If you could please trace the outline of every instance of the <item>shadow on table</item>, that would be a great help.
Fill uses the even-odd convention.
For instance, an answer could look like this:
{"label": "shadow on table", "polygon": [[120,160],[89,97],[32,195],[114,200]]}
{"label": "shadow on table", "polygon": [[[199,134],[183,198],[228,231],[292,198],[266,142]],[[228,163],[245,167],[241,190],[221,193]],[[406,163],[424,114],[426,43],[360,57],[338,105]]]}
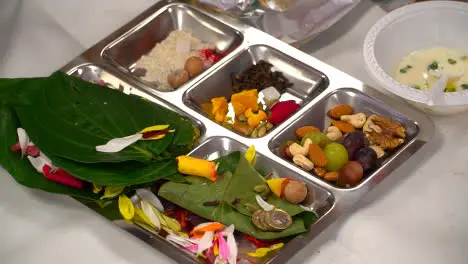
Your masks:
{"label": "shadow on table", "polygon": [[336,41],[347,32],[357,24],[357,23],[364,15],[375,3],[373,3],[369,0],[362,0],[359,4],[339,21],[334,25],[325,31],[320,34],[309,42],[299,47],[303,51],[309,54],[313,52],[323,48]]}
{"label": "shadow on table", "polygon": [[289,263],[313,263],[316,257],[317,249],[329,242],[337,239],[338,234],[342,227],[348,220],[348,216],[369,207],[380,200],[391,192],[398,186],[405,183],[421,166],[421,165],[429,160],[433,153],[440,149],[443,144],[443,134],[436,128],[433,139],[412,157],[405,163],[386,178],[371,191],[361,200],[352,207],[347,213],[337,220],[317,237],[306,247],[297,254]]}

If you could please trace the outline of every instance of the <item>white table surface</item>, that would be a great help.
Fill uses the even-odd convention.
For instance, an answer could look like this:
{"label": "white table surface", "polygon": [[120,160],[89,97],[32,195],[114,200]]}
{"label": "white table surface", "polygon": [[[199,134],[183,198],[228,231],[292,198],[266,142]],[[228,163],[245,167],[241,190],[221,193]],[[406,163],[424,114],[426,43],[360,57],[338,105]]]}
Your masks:
{"label": "white table surface", "polygon": [[[385,180],[359,203],[351,214],[339,220],[319,236],[313,245],[300,252],[291,262],[298,263],[338,263],[355,264],[359,263],[408,264],[468,263],[468,212],[465,203],[468,199],[466,171],[468,167],[468,120],[464,114],[452,117],[434,118],[438,130],[433,141]],[[0,263],[11,264],[45,263],[52,264],[112,263],[117,264],[158,263],[174,263],[169,258],[120,230],[70,198],[34,191],[19,185],[0,167]],[[158,0],[66,0],[1,0],[0,5],[0,77],[39,76],[48,75]],[[385,14],[383,10],[368,1],[364,0],[357,8],[334,27],[303,48],[308,53],[370,84],[375,84],[365,71],[361,54],[362,43],[366,33],[375,21]]]}

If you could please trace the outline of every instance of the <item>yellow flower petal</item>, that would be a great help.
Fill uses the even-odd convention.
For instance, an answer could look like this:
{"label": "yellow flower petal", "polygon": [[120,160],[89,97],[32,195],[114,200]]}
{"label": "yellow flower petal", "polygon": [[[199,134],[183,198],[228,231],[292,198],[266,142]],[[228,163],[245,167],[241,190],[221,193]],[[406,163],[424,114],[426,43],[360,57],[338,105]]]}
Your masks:
{"label": "yellow flower petal", "polygon": [[153,229],[157,228],[156,227],[145,214],[140,208],[135,208],[135,215],[133,219],[137,224],[143,224],[148,226],[152,228]]}
{"label": "yellow flower petal", "polygon": [[98,193],[102,190],[102,186],[98,185],[93,183],[93,190],[92,188],[93,193],[97,194]]}
{"label": "yellow flower petal", "polygon": [[107,186],[109,187],[105,187],[104,195],[100,198],[101,200],[104,199],[108,199],[113,198],[117,196],[122,193],[123,189],[124,191],[125,186]]}
{"label": "yellow flower petal", "polygon": [[169,128],[169,125],[154,125],[156,126],[152,126],[145,128],[139,132],[137,132],[141,134],[154,131],[166,130],[165,129]]}
{"label": "yellow flower petal", "polygon": [[256,151],[254,145],[250,146],[244,156],[247,161],[253,165],[255,164],[256,160]]}
{"label": "yellow flower petal", "polygon": [[121,214],[125,220],[130,220],[134,217],[135,213],[135,208],[131,200],[124,194],[122,195],[120,195],[118,201],[119,210]]}
{"label": "yellow flower petal", "polygon": [[268,252],[280,249],[284,246],[284,243],[279,243],[277,244],[271,245],[270,247],[264,248],[258,248],[255,252],[247,253],[247,255],[256,258],[261,258],[265,256]]}

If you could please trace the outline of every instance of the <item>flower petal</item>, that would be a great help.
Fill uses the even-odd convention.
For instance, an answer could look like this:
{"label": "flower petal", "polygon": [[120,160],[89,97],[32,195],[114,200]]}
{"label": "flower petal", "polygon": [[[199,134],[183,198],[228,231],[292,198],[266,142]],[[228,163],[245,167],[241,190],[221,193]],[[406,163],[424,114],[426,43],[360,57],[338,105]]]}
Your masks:
{"label": "flower petal", "polygon": [[134,217],[135,213],[135,208],[132,202],[129,197],[128,197],[124,194],[123,194],[119,196],[118,202],[119,210],[121,214],[125,220],[130,220]]}
{"label": "flower petal", "polygon": [[135,134],[130,136],[119,138],[115,138],[109,141],[104,145],[96,146],[96,151],[100,152],[111,153],[115,153],[120,151],[133,144],[142,138],[143,134]]}
{"label": "flower petal", "polygon": [[214,232],[212,231],[206,231],[203,236],[200,240],[198,246],[197,254],[200,254],[207,249],[211,248],[213,245]]}
{"label": "flower petal", "polygon": [[109,187],[105,187],[105,189],[104,193],[102,197],[100,197],[101,201],[103,199],[108,199],[113,198],[121,194],[125,187],[126,186],[107,186]]}
{"label": "flower petal", "polygon": [[222,233],[218,232],[217,234],[218,238],[218,241],[219,255],[223,260],[227,260],[228,259],[230,255],[230,251],[225,239],[224,240],[224,235],[223,237]]}
{"label": "flower petal", "polygon": [[136,193],[142,200],[146,200],[147,201],[157,209],[162,212],[164,212],[165,211],[163,206],[161,202],[157,196],[154,193],[147,189],[138,189],[137,188]]}
{"label": "flower petal", "polygon": [[152,126],[145,128],[139,132],[141,134],[149,132],[164,130],[165,130],[170,127],[168,126],[170,125],[154,125],[156,126]]}
{"label": "flower petal", "polygon": [[244,156],[247,161],[253,165],[255,165],[256,157],[256,153],[255,146],[253,145],[249,147]]}
{"label": "flower petal", "polygon": [[[229,248],[229,256],[228,260],[229,264],[236,264],[237,260],[238,250],[237,244],[234,235],[234,225],[231,225],[227,230],[223,231],[223,234],[227,233],[227,244]],[[230,232],[225,232],[225,231],[229,231]]]}
{"label": "flower petal", "polygon": [[[189,239],[178,236],[176,235],[170,234],[166,236],[166,240],[180,246],[188,249],[188,248],[193,246],[197,244],[194,243]],[[196,250],[195,251],[196,253]]]}
{"label": "flower petal", "polygon": [[262,209],[266,211],[270,211],[274,209],[275,207],[272,205],[268,203],[264,200],[263,199],[260,195],[256,195],[256,200],[260,207],[262,207]]}
{"label": "flower petal", "polygon": [[159,219],[159,218],[155,212],[156,209],[148,202],[143,200],[143,201],[140,202],[141,209],[145,214],[150,222],[154,225],[155,228],[159,230],[161,227],[161,223]]}
{"label": "flower petal", "polygon": [[224,228],[224,225],[218,222],[207,222],[209,223],[204,223],[200,224],[193,228],[191,232],[189,233],[195,236],[200,236],[204,233],[208,231],[216,231],[220,230]]}
{"label": "flower petal", "polygon": [[52,170],[53,167],[51,162],[42,156],[37,157],[27,156],[28,159],[32,165],[38,172],[42,174],[44,165],[48,165]]}
{"label": "flower petal", "polygon": [[83,189],[83,182],[79,179],[76,178],[67,172],[60,168],[53,170],[48,165],[44,165],[43,168],[43,173],[48,180],[52,181],[68,186],[79,189]]}
{"label": "flower petal", "polygon": [[98,185],[93,183],[92,185],[93,187],[92,189],[93,193],[97,194],[98,193],[102,191],[102,186]]}
{"label": "flower petal", "polygon": [[22,156],[24,156],[27,147],[29,143],[29,137],[26,132],[23,128],[17,128],[17,130],[18,138],[21,149]]}
{"label": "flower petal", "polygon": [[257,258],[261,258],[267,255],[268,252],[273,251],[280,249],[284,246],[284,243],[278,243],[266,248],[257,248],[255,252],[247,253],[247,255],[253,257]]}

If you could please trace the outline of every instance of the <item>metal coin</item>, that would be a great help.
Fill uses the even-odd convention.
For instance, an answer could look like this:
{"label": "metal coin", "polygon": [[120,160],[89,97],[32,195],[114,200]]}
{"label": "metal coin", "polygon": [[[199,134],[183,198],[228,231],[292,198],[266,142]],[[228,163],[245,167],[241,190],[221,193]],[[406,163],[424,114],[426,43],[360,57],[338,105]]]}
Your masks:
{"label": "metal coin", "polygon": [[269,226],[265,224],[264,219],[264,212],[266,211],[260,210],[256,210],[252,215],[252,221],[254,225],[258,228],[263,231],[269,231],[267,230],[271,228]]}
{"label": "metal coin", "polygon": [[288,228],[292,225],[292,219],[290,215],[286,212],[280,209],[276,209],[266,212],[265,219],[265,223],[270,227],[273,229],[278,230],[284,230]]}

